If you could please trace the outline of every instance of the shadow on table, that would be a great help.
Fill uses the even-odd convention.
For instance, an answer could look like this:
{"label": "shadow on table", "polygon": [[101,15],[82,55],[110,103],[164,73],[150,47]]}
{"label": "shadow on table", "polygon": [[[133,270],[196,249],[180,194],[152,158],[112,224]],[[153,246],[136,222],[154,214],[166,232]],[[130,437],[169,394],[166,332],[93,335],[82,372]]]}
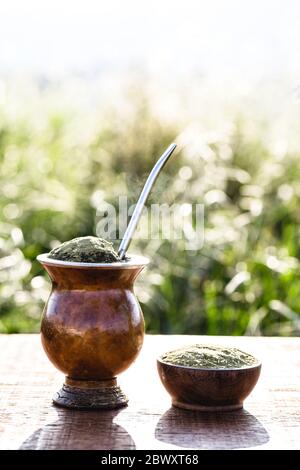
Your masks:
{"label": "shadow on table", "polygon": [[248,412],[244,410],[239,410],[232,412],[225,412],[221,413],[188,411],[179,409],[172,407],[161,417],[157,424],[155,431],[155,437],[160,441],[185,448],[204,449],[225,449],[246,448],[258,446],[268,442],[269,436],[266,430],[256,418]]}
{"label": "shadow on table", "polygon": [[20,449],[24,449],[75,450],[92,450],[135,449],[135,443],[130,434],[122,427],[112,421],[121,410],[91,411],[77,411],[57,408],[58,418],[55,422],[50,423],[36,431],[22,443]]}

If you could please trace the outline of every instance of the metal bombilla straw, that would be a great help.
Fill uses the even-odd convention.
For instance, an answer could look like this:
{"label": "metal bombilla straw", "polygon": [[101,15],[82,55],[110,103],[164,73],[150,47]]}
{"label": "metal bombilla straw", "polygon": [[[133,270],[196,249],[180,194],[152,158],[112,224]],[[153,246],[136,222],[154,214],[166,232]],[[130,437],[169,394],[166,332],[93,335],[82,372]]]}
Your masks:
{"label": "metal bombilla straw", "polygon": [[178,144],[172,143],[165,151],[161,156],[154,166],[150,174],[147,179],[142,191],[138,200],[130,221],[124,235],[119,247],[118,254],[121,259],[125,258],[127,250],[130,244],[137,225],[150,192],[159,174],[165,165],[171,155],[177,146]]}

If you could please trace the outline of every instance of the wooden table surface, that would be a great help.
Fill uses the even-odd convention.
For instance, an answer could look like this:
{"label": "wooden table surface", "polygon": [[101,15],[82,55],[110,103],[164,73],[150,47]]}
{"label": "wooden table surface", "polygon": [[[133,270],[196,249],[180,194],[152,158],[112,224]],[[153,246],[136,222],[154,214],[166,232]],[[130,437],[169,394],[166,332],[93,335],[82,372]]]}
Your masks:
{"label": "wooden table surface", "polygon": [[[38,335],[0,335],[0,449],[200,449],[229,449],[248,448],[271,449],[300,449],[300,338],[201,337],[197,336],[147,336],[142,352],[133,366],[119,377],[119,382],[129,397],[129,407],[113,411],[76,411],[60,409],[52,405],[51,396],[61,385],[64,377],[50,363],[43,352]],[[158,353],[194,342],[212,342],[241,348],[259,357],[263,363],[262,373],[256,388],[245,402],[244,410],[224,413],[203,413],[180,410],[171,407],[170,399],[159,381],[155,359]]]}

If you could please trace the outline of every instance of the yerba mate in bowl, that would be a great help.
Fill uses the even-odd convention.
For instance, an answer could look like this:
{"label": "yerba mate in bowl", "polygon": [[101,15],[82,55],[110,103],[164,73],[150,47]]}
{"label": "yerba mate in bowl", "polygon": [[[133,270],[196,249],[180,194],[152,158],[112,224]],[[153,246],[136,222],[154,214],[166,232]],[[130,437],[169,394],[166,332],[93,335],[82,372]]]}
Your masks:
{"label": "yerba mate in bowl", "polygon": [[48,258],[64,261],[74,262],[103,263],[110,263],[118,261],[122,261],[114,249],[112,243],[109,242],[102,238],[91,236],[87,236],[85,237],[80,237],[67,241],[56,247],[48,254]]}
{"label": "yerba mate in bowl", "polygon": [[253,389],[260,375],[261,363],[253,356],[236,348],[231,348],[214,345],[197,344],[165,353],[158,358],[157,363],[158,370],[162,383],[171,396],[173,405],[181,408],[206,411],[231,410],[242,408],[244,400]]}

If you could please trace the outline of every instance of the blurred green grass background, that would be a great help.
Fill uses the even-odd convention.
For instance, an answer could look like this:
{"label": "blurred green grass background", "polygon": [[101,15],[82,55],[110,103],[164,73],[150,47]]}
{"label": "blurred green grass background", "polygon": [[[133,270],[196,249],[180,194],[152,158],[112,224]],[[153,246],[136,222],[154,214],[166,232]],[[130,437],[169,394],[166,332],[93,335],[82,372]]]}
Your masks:
{"label": "blurred green grass background", "polygon": [[[74,237],[95,234],[97,205],[103,200],[117,205],[119,195],[127,195],[134,202],[154,162],[171,141],[178,141],[180,149],[167,166],[152,194],[150,202],[205,203],[205,246],[197,252],[185,251],[182,240],[133,240],[131,251],[147,254],[153,260],[137,284],[137,292],[145,316],[147,331],[153,333],[255,335],[298,335],[300,330],[300,271],[299,267],[300,173],[300,146],[298,140],[291,146],[277,138],[278,119],[262,116],[257,111],[257,103],[250,112],[246,103],[223,104],[212,109],[203,98],[196,113],[159,113],[153,104],[152,96],[137,86],[124,93],[124,101],[89,107],[79,103],[74,107],[64,101],[65,90],[43,84],[25,87],[27,95],[19,97],[14,89],[5,91],[6,99],[0,105],[0,206],[2,216],[0,222],[0,333],[38,332],[42,308],[49,294],[50,282],[35,257],[40,253],[48,251],[58,243]],[[298,132],[292,112],[289,120],[284,116],[286,127],[290,121],[294,132]],[[187,108],[186,97],[182,96],[183,107]]]}

